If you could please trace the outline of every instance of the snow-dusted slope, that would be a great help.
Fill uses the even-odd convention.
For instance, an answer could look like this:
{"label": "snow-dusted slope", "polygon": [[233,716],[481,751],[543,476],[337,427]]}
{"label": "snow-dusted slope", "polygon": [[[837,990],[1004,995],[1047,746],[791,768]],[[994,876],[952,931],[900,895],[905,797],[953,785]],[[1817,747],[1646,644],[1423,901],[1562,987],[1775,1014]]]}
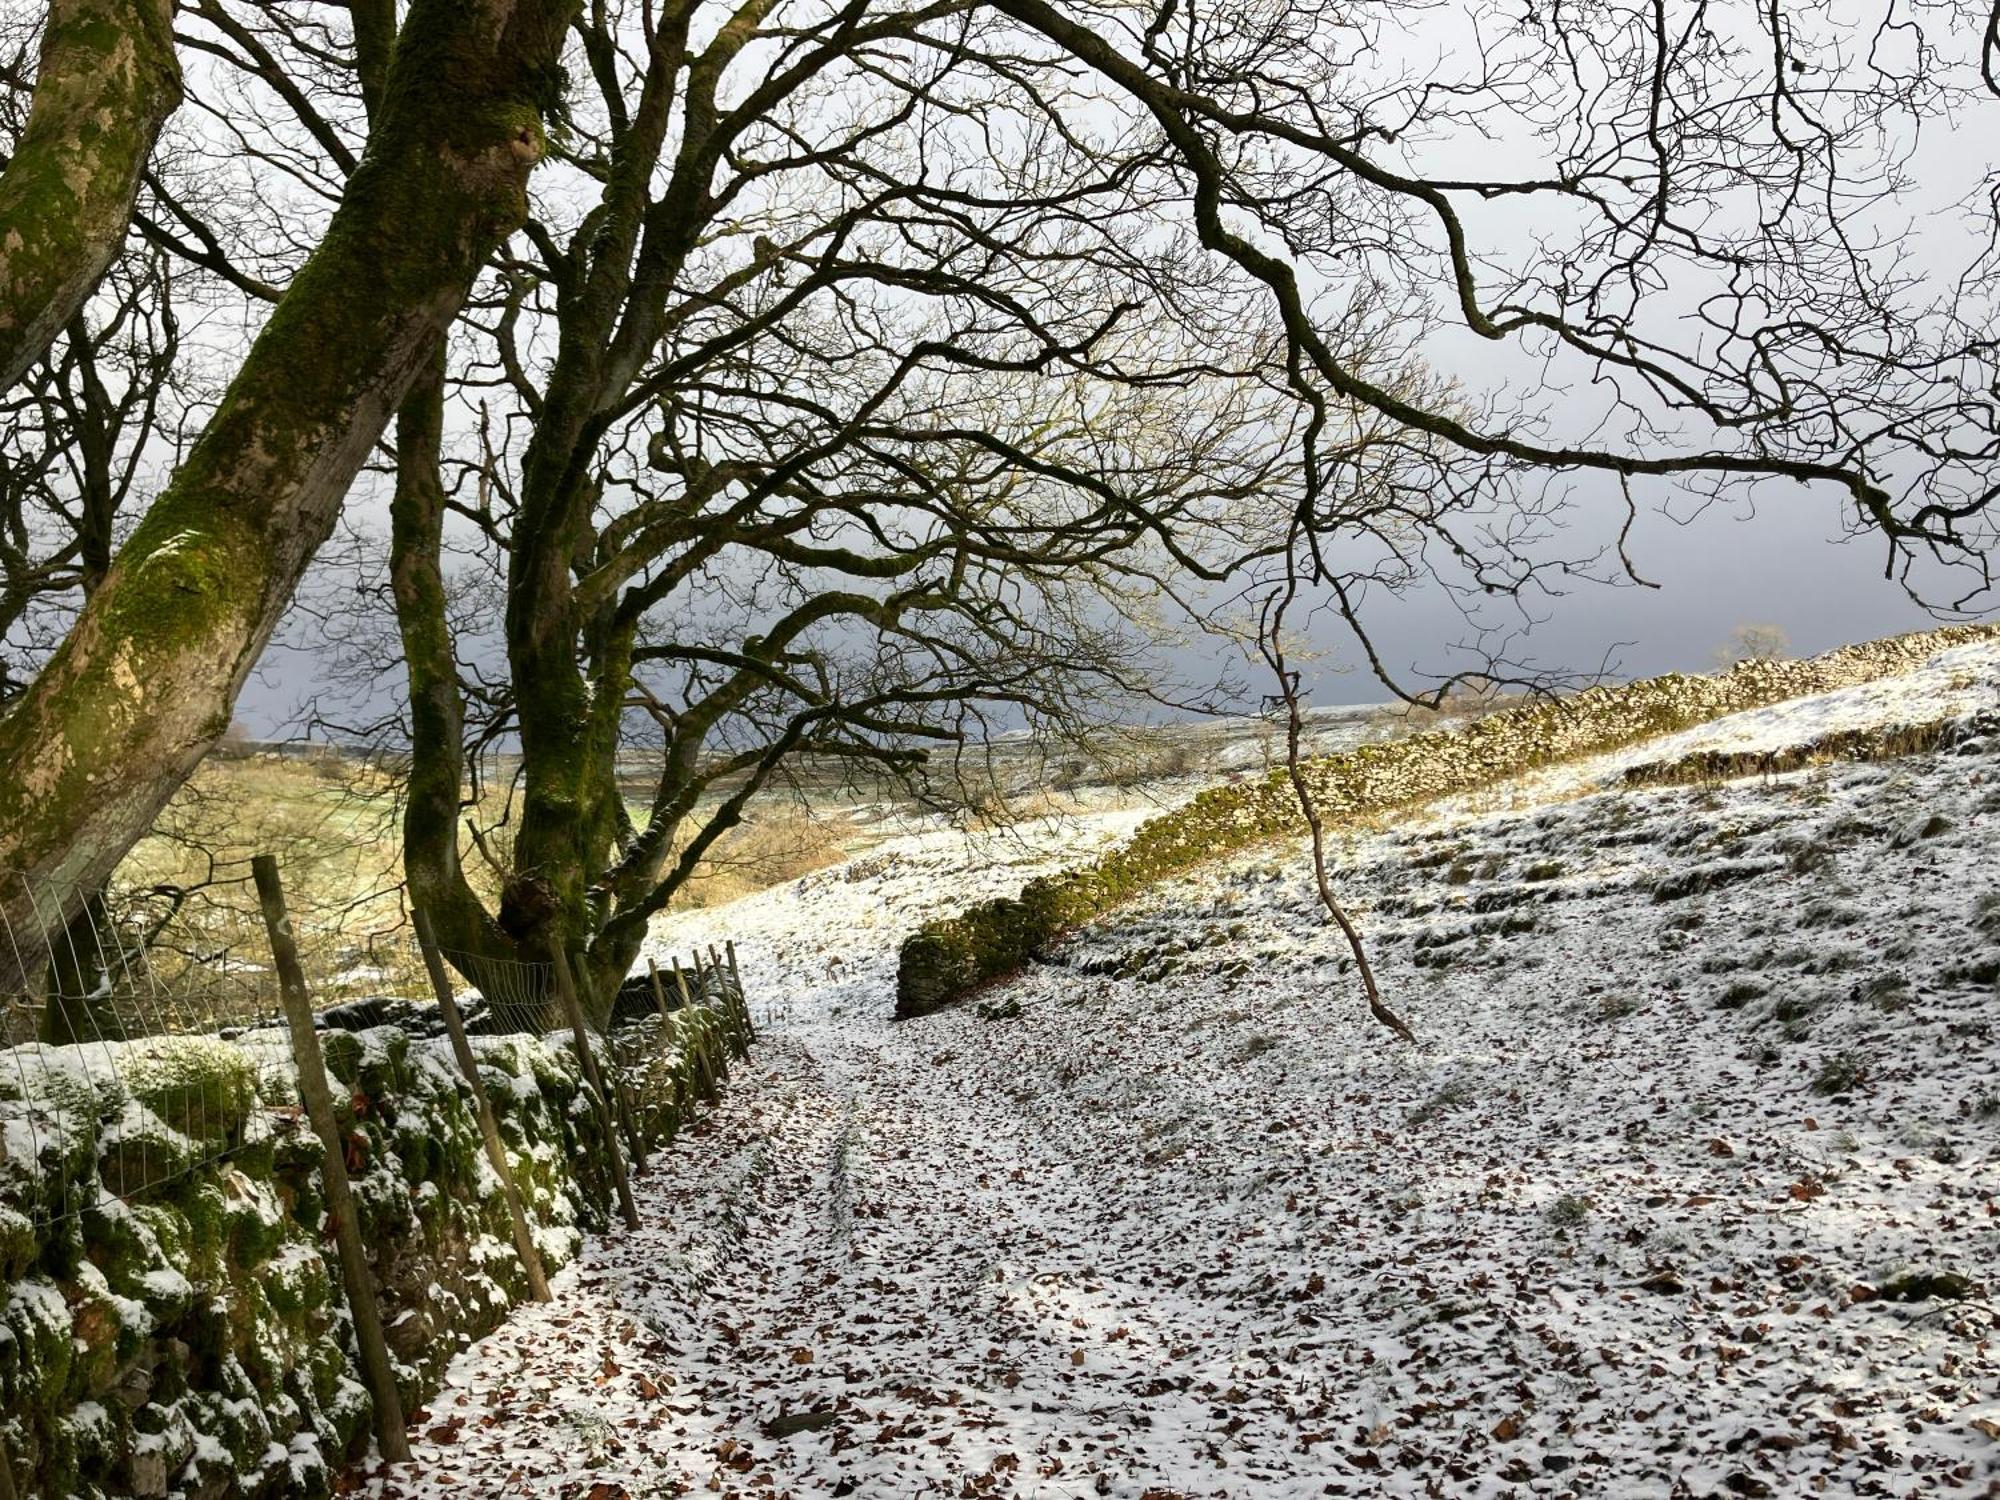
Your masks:
{"label": "snow-dusted slope", "polygon": [[891,1026],[895,942],[916,923],[1112,837],[1111,820],[981,852],[935,834],[663,931],[666,947],[732,935],[770,1026],[713,1120],[654,1167],[642,1232],[593,1245],[551,1309],[534,1308],[460,1359],[411,1467],[382,1494],[1231,1496],[1404,1495],[1988,1495],[2000,1480],[2000,1074],[1993,1031],[2000,1020],[2000,746],[1696,790],[1592,792],[1625,763],[1732,744],[1803,743],[1836,724],[1926,718],[1995,704],[1992,651],[1895,692],[1866,688],[1730,720],[1520,789],[1436,808],[1412,825],[1353,838],[1339,865],[1388,989],[1423,1041],[1412,1051],[1369,1022],[1293,847],[1226,861],[1159,890],[977,1006]]}

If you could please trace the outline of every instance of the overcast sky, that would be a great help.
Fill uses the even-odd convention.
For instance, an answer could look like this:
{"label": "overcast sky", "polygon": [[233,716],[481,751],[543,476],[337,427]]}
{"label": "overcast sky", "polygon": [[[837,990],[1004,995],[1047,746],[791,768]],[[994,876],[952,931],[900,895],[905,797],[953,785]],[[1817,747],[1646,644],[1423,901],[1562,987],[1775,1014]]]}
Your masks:
{"label": "overcast sky", "polygon": [[[1672,670],[1707,671],[1734,626],[1749,623],[1778,625],[1796,653],[1804,654],[1936,624],[1883,574],[1883,548],[1875,538],[1840,541],[1839,500],[1832,492],[1786,489],[1752,517],[1717,508],[1679,526],[1656,514],[1642,514],[1631,541],[1635,563],[1660,589],[1579,584],[1572,594],[1543,603],[1546,616],[1511,653],[1551,671],[1594,671],[1608,662],[1617,676],[1644,676]],[[1472,634],[1448,600],[1435,591],[1381,604],[1373,617],[1383,658],[1393,670],[1435,674],[1468,664],[1449,650]],[[238,716],[259,736],[287,734],[287,722],[318,684],[311,651],[276,650],[246,689]],[[1306,668],[1306,687],[1315,703],[1381,702],[1386,696],[1337,622],[1321,616],[1311,631],[1317,659]],[[1178,653],[1178,669],[1194,685],[1210,679],[1224,662],[1240,660],[1230,648],[1219,643]],[[384,694],[400,693],[400,683],[384,683]],[[1248,691],[1264,691],[1253,676]]]}
{"label": "overcast sky", "polygon": [[[1743,624],[1776,625],[1799,655],[1935,623],[1884,573],[1885,549],[1873,536],[1843,542],[1843,497],[1831,487],[1769,487],[1756,514],[1719,506],[1679,524],[1642,509],[1629,540],[1631,558],[1658,589],[1580,584],[1566,596],[1539,601],[1533,631],[1507,642],[1507,656],[1550,672],[1610,671],[1628,677],[1679,669],[1707,670],[1732,629]],[[1957,138],[1962,129],[1979,134],[1991,115],[1973,121],[1943,117],[1911,140],[1922,190],[1876,204],[1901,252],[1938,269],[1961,265],[1967,239],[1980,228],[1938,211],[1977,184],[1991,156],[1983,141]],[[1529,349],[1449,339],[1416,352],[1475,391],[1542,392],[1528,405],[1552,409],[1549,436],[1584,439],[1600,424],[1587,371],[1547,366]],[[1472,664],[1449,648],[1476,635],[1438,588],[1397,600],[1370,600],[1368,616],[1381,656],[1392,670],[1411,673],[1411,683]],[[1337,622],[1322,615],[1310,628],[1314,659],[1306,667],[1306,688],[1316,703],[1377,701],[1386,696]],[[244,694],[239,715],[257,733],[277,733],[314,686],[316,660],[311,649],[274,652]],[[1543,231],[1541,200],[1503,199],[1466,208],[1475,250],[1497,268],[1529,253]],[[1488,178],[1532,165],[1533,148],[1480,133],[1444,147],[1450,165]],[[1614,535],[1622,506],[1592,493],[1587,475],[1575,480],[1579,543],[1587,551]],[[1220,643],[1178,652],[1176,664],[1193,686],[1237,655]],[[1447,56],[1462,16],[1450,7],[1415,22],[1417,39]],[[401,687],[383,683],[384,705]]]}
{"label": "overcast sky", "polygon": [[[1575,592],[1541,606],[1547,617],[1512,652],[1552,670],[1594,671],[1609,658],[1618,676],[1644,676],[1672,670],[1710,670],[1716,652],[1737,624],[1776,624],[1800,655],[1937,623],[1883,575],[1884,548],[1874,539],[1842,542],[1835,496],[1792,491],[1786,505],[1770,504],[1748,519],[1717,509],[1679,526],[1658,515],[1643,515],[1632,536],[1634,561],[1658,589],[1579,585]],[[1465,664],[1445,650],[1471,635],[1449,602],[1433,591],[1382,610],[1378,644],[1391,668],[1434,672]],[[1331,624],[1322,624],[1314,642],[1329,655],[1313,695],[1320,702],[1374,701],[1384,695],[1359,668],[1358,655]]]}

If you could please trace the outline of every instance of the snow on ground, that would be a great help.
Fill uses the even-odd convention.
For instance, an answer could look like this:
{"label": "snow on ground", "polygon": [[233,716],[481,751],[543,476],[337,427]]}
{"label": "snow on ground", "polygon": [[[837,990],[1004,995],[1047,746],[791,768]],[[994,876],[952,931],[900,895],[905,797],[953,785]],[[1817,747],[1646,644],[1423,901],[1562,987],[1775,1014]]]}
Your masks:
{"label": "snow on ground", "polygon": [[[663,949],[733,936],[770,1025],[713,1116],[656,1163],[641,1196],[647,1227],[592,1243],[549,1308],[530,1308],[461,1358],[418,1430],[417,1462],[371,1484],[377,1495],[1218,1496],[2000,1495],[2000,1076],[1992,1035],[2000,1013],[2000,745],[1976,742],[1955,752],[1700,789],[1600,793],[1573,775],[1562,802],[1516,809],[1483,795],[1346,843],[1340,875],[1391,997],[1423,1042],[1411,1051],[1366,1020],[1339,940],[1316,913],[1296,847],[1231,858],[1159,890],[980,1002],[917,1023],[889,1023],[896,942],[915,923],[1097,847],[1142,813],[979,849],[933,833],[662,931]],[[1866,689],[1695,731],[1710,746],[1753,734],[1810,740],[1840,716],[1915,717],[1907,690],[1861,707]],[[1976,706],[1997,700],[1987,660],[1960,664]]]}
{"label": "snow on ground", "polygon": [[1922,726],[1969,717],[2000,702],[2000,641],[1984,641],[1938,653],[1916,671],[1731,715],[1601,755],[1555,765],[1451,804],[1461,810],[1468,807],[1525,809],[1616,785],[1625,769],[1646,764],[1666,765],[1705,752],[1766,753],[1811,745],[1841,732],[1893,726]]}

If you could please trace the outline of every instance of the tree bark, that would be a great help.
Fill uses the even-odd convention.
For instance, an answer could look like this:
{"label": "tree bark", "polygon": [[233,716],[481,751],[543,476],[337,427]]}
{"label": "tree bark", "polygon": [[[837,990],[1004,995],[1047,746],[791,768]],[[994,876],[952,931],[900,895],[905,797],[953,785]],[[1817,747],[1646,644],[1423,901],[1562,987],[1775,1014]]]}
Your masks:
{"label": "tree bark", "polygon": [[[533,948],[560,945],[574,955],[584,983],[596,990],[608,976],[592,957],[594,879],[608,864],[623,822],[615,765],[620,717],[629,683],[631,630],[608,621],[608,609],[584,619],[572,585],[572,571],[587,546],[595,487],[589,471],[601,414],[630,378],[613,358],[648,217],[646,188],[667,137],[690,9],[666,22],[652,50],[638,108],[615,150],[591,243],[561,320],[560,339],[541,410],[522,460],[522,503],[509,548],[505,630],[525,774],[511,873],[498,916],[500,929]],[[578,652],[581,638],[591,658],[589,676]]]}
{"label": "tree bark", "polygon": [[116,967],[105,947],[118,941],[107,907],[103,888],[91,892],[64,932],[55,940],[49,962],[40,1040],[59,1046],[125,1039],[126,1031],[113,994]]}
{"label": "tree bark", "polygon": [[165,0],[51,0],[28,120],[13,157],[0,175],[0,391],[12,386],[48,348],[64,325],[81,307],[123,244],[142,173],[161,125],[181,99],[181,79],[171,33],[171,5]]}
{"label": "tree bark", "polygon": [[531,956],[492,919],[466,877],[461,860],[458,830],[465,784],[464,710],[442,565],[443,530],[447,504],[440,468],[444,420],[445,362],[441,343],[397,415],[396,485],[391,505],[391,582],[407,677],[411,743],[403,825],[403,859],[412,901],[433,927],[440,953],[484,995],[507,1031],[545,1030],[553,997],[521,995],[519,973],[502,982],[496,966]]}
{"label": "tree bark", "polygon": [[331,530],[352,478],[433,353],[488,255],[526,217],[526,177],[544,150],[541,120],[559,85],[560,46],[575,0],[417,0],[397,40],[380,118],[325,237],[278,304],[187,462],[141,523],[49,665],[0,728],[0,867],[17,869],[67,911],[112,870],[227,725],[238,690],[269,638],[311,557]]}
{"label": "tree bark", "polygon": [[447,500],[439,467],[442,441],[444,361],[440,346],[398,415],[396,484],[391,505],[391,581],[408,685],[411,755],[404,818],[404,859],[414,904],[427,913],[444,947],[462,950],[470,946],[467,922],[485,923],[483,908],[465,881],[459,858],[458,825],[464,781],[464,712],[442,568],[442,542]]}

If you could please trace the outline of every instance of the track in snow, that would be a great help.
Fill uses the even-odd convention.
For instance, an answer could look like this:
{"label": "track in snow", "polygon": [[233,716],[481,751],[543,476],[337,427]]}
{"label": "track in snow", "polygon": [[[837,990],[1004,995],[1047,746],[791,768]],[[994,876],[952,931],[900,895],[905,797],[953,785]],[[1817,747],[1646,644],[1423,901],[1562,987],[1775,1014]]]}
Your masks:
{"label": "track in snow", "polygon": [[[1543,810],[1457,803],[1420,827],[1356,839],[1342,865],[1384,973],[1426,1043],[1413,1054],[1365,1023],[1294,851],[1268,851],[1224,862],[1155,893],[1006,990],[1022,1013],[988,1021],[970,1007],[901,1027],[886,1022],[896,937],[934,910],[1015,884],[1049,854],[1020,851],[1009,869],[925,839],[680,924],[683,943],[727,921],[756,994],[788,1001],[715,1113],[656,1163],[641,1197],[646,1229],[592,1243],[551,1308],[527,1308],[460,1360],[418,1435],[418,1462],[373,1485],[378,1495],[793,1496],[1992,1495],[2000,1483],[2000,1339],[1989,1280],[2000,1263],[2000,1000],[1980,965],[2000,953],[1999,757],[1986,752],[1690,790],[1591,796]],[[1972,1296],[1901,1304],[1877,1295],[1909,1270],[1966,1276]]]}

